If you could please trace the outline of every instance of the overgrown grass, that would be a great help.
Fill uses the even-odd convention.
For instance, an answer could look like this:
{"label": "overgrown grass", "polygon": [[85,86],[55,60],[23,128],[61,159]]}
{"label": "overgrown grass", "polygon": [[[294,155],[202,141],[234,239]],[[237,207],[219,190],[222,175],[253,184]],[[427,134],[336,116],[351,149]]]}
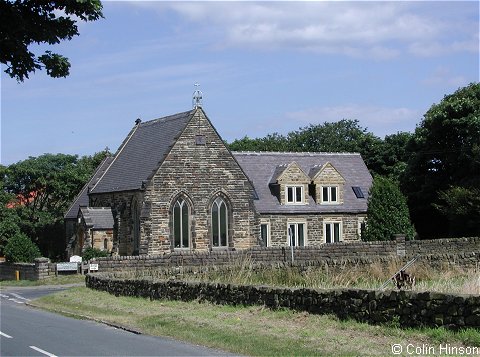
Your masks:
{"label": "overgrown grass", "polygon": [[34,280],[18,280],[20,281],[12,280],[6,280],[0,281],[0,287],[5,287],[9,286],[20,287],[39,286],[44,285],[61,285],[70,284],[85,283],[85,276],[78,274],[71,274],[69,275],[65,275],[53,276],[45,279],[33,281]]}
{"label": "overgrown grass", "polygon": [[[144,270],[136,272],[122,273],[117,273],[113,276],[138,279],[157,280],[162,280],[173,277],[191,281],[202,281],[220,283],[229,283],[241,285],[265,285],[283,287],[301,287],[326,289],[335,288],[354,288],[377,289],[405,264],[399,260],[393,260],[383,263],[376,262],[367,267],[341,265],[332,269],[327,266],[285,267],[264,266],[260,267],[254,264],[248,256],[242,259],[232,261],[231,265],[227,267],[211,267],[207,270],[195,273],[183,273],[181,269],[167,273],[161,270]],[[408,273],[415,277],[416,283],[413,288],[414,291],[434,291],[448,293],[473,294],[480,294],[480,268],[467,270],[452,266],[445,265],[438,268],[432,268],[420,262],[408,269]],[[395,288],[392,283],[389,288]]]}
{"label": "overgrown grass", "polygon": [[480,346],[480,331],[471,329],[459,332],[454,332],[443,329],[401,329],[395,326],[373,326],[353,321],[339,321],[336,317],[316,315],[288,310],[272,311],[261,306],[241,307],[214,305],[208,303],[169,301],[151,301],[143,298],[119,297],[81,287],[61,292],[38,299],[34,303],[46,309],[82,316],[93,316],[98,319],[130,327],[152,335],[169,336],[194,343],[246,355],[326,355],[330,356],[361,355],[391,355],[391,346],[395,344],[420,346],[424,344],[435,345],[448,343],[454,346]]}

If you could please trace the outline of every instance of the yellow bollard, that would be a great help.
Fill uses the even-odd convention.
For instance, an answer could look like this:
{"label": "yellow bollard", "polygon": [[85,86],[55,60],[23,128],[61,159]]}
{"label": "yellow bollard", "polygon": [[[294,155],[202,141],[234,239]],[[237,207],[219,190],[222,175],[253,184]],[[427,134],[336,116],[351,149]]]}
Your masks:
{"label": "yellow bollard", "polygon": [[17,269],[17,271],[15,271],[15,276],[17,281],[20,280],[20,273]]}

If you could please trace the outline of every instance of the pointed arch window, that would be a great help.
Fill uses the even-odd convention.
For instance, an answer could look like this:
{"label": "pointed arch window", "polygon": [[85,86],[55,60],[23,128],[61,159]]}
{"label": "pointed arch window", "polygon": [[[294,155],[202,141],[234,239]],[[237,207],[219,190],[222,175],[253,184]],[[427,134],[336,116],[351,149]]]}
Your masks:
{"label": "pointed arch window", "polygon": [[187,203],[183,198],[179,198],[175,203],[173,209],[173,222],[174,244],[174,248],[189,248],[190,244],[190,233],[189,224],[190,216],[189,207]]}
{"label": "pointed arch window", "polygon": [[133,204],[132,212],[133,228],[133,245],[134,255],[138,254],[140,246],[140,221],[138,205],[137,201],[135,200]]}
{"label": "pointed arch window", "polygon": [[212,208],[212,241],[213,247],[228,247],[228,213],[227,206],[225,202],[221,197],[217,197],[213,203]]}

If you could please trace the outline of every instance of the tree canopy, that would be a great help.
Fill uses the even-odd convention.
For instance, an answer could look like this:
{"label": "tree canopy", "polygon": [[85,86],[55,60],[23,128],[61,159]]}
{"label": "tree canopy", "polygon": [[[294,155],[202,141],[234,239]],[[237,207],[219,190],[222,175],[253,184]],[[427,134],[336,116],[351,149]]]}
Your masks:
{"label": "tree canopy", "polygon": [[480,203],[477,198],[480,187],[480,83],[473,83],[445,97],[439,104],[435,104],[428,110],[407,147],[409,154],[409,161],[401,180],[402,190],[406,194],[414,223],[419,234],[424,237],[470,235],[480,235]]}
{"label": "tree canopy", "polygon": [[44,68],[50,77],[65,77],[69,75],[70,64],[68,58],[48,50],[42,55],[38,56],[33,53],[30,48],[32,44],[41,44],[52,45],[57,44],[64,40],[70,40],[75,36],[79,35],[77,20],[86,21],[94,21],[103,17],[101,0],[55,0],[51,1],[31,0],[0,0],[0,62],[7,66],[6,73],[20,82],[29,77],[31,72]]}
{"label": "tree canopy", "polygon": [[103,158],[110,153],[104,151],[94,155],[80,158],[74,155],[56,154],[45,154],[38,157],[31,157],[2,169],[2,186],[0,215],[4,215],[8,219],[7,223],[0,225],[0,236],[5,242],[19,230],[37,244],[44,255],[54,258],[63,254],[64,246],[64,236],[63,215],[71,203]]}
{"label": "tree canopy", "polygon": [[398,176],[406,166],[406,161],[405,145],[412,134],[406,133],[398,133],[386,137],[384,141],[366,129],[361,127],[358,120],[343,119],[337,122],[325,122],[321,124],[311,125],[289,133],[285,136],[276,133],[267,135],[263,138],[257,138],[253,139],[246,137],[232,142],[228,147],[234,151],[262,151],[325,152],[359,152],[362,156],[371,172],[376,174],[380,174],[398,179]]}

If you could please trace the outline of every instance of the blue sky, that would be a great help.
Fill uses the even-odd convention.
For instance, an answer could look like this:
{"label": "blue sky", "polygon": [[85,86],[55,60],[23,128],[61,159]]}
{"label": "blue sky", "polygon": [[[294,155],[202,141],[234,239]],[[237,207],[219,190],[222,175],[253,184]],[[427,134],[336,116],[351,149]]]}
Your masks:
{"label": "blue sky", "polygon": [[108,147],[115,152],[139,116],[144,121],[191,109],[194,83],[200,83],[205,111],[223,138],[229,142],[245,136],[261,137],[274,132],[283,134],[308,125],[343,119],[358,119],[361,126],[381,137],[401,131],[413,131],[429,107],[460,87],[479,80],[479,5],[478,1],[460,2],[435,1],[355,2],[272,2],[230,1],[224,2],[104,1],[104,18],[95,23],[79,23],[80,36],[49,48],[68,57],[72,65],[70,77],[63,79],[53,79],[38,71],[20,85],[1,71],[1,163],[5,165],[45,153],[61,153],[89,155]]}

